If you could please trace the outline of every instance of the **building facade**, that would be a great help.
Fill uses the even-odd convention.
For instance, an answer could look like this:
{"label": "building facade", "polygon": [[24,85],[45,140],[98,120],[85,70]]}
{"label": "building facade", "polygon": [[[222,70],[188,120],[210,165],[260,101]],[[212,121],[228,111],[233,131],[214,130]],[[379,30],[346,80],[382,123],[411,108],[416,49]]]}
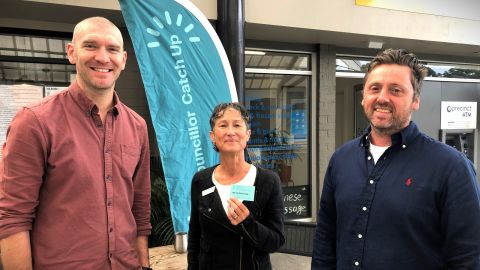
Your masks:
{"label": "building facade", "polygon": [[[289,1],[262,0],[258,1],[245,1],[245,105],[252,114],[252,137],[248,147],[252,163],[277,171],[281,177],[285,195],[285,212],[287,219],[301,225],[315,222],[324,175],[330,156],[338,146],[355,137],[366,125],[360,106],[363,72],[364,65],[382,48],[404,48],[417,54],[431,70],[425,86],[425,97],[422,101],[421,110],[415,118],[430,136],[438,138],[440,126],[440,106],[442,101],[480,101],[480,15],[470,11],[480,10],[480,5],[467,0],[454,4],[429,0],[401,2],[403,6],[378,4],[374,1],[348,0],[327,1],[322,0]],[[75,23],[89,16],[105,16],[120,27],[123,33],[128,54],[127,67],[117,84],[117,90],[122,100],[147,120],[151,140],[152,156],[159,156],[142,81],[132,45],[117,0],[74,0],[2,0],[0,12],[0,96],[4,92],[0,107],[4,121],[0,120],[0,137],[8,124],[7,106],[10,112],[14,106],[8,102],[7,90],[17,95],[23,91],[34,91],[39,98],[69,84],[75,71],[65,58],[65,45],[70,39]],[[217,0],[195,0],[193,1],[214,25],[217,18]],[[471,159],[476,161],[478,140],[475,134]],[[41,87],[21,87],[22,83]]]}

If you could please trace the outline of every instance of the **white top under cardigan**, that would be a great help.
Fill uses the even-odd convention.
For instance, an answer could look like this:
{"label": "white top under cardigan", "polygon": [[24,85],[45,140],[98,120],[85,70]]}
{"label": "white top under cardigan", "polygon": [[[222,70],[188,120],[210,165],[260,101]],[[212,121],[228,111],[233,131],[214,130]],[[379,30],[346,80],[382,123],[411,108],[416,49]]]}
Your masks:
{"label": "white top under cardigan", "polygon": [[[230,197],[231,189],[232,184],[224,185],[219,183],[215,178],[215,170],[212,175],[212,181],[216,187],[216,188],[218,192],[224,209],[227,214],[228,205],[227,201]],[[254,184],[257,172],[257,168],[253,165],[250,165],[250,168],[248,172],[243,179],[236,183],[235,185],[253,186]]]}

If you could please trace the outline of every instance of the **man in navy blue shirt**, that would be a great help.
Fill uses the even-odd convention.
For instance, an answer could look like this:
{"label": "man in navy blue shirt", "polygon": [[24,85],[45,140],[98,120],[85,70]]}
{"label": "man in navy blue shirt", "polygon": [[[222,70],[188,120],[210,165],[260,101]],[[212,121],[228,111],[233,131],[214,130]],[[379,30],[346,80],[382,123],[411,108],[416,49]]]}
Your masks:
{"label": "man in navy blue shirt", "polygon": [[370,124],[364,135],[343,145],[332,156],[325,177],[318,218],[312,258],[312,269],[324,270],[329,269],[407,270],[460,269],[480,269],[480,191],[472,163],[460,152],[421,133],[411,119],[412,112],[418,110],[420,103],[420,88],[427,69],[418,62],[417,56],[402,50],[388,49],[378,54],[369,65],[364,80],[362,105]]}

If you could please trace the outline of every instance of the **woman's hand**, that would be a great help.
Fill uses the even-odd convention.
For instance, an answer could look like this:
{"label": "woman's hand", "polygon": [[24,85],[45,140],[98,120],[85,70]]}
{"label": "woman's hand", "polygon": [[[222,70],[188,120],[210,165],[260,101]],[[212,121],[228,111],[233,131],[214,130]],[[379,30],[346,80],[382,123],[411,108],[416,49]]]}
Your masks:
{"label": "woman's hand", "polygon": [[229,205],[227,211],[227,216],[230,221],[232,225],[237,225],[244,221],[249,215],[250,213],[247,207],[241,202],[236,198],[232,197],[227,201]]}

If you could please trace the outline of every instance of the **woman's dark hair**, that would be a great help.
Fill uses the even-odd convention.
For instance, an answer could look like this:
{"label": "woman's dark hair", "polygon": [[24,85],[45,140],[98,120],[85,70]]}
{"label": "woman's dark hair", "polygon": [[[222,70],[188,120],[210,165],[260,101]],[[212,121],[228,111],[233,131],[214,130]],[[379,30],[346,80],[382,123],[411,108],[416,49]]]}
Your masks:
{"label": "woman's dark hair", "polygon": [[[212,132],[215,125],[215,122],[221,117],[222,117],[226,110],[230,108],[240,112],[242,118],[245,123],[247,130],[251,128],[250,127],[249,123],[250,119],[248,111],[240,104],[237,102],[231,102],[227,103],[221,103],[216,106],[213,111],[210,118],[210,124]],[[218,149],[214,143],[214,150],[218,152]]]}

